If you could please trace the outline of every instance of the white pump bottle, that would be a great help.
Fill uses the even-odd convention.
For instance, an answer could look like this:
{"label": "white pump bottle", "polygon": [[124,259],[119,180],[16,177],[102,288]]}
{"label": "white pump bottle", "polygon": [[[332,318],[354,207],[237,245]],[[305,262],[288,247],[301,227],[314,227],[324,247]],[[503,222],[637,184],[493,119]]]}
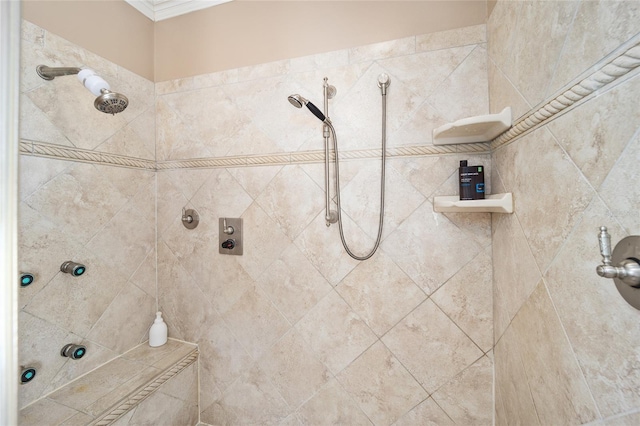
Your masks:
{"label": "white pump bottle", "polygon": [[149,331],[149,346],[154,347],[162,346],[167,342],[168,332],[167,326],[162,317],[162,312],[157,312],[156,317]]}

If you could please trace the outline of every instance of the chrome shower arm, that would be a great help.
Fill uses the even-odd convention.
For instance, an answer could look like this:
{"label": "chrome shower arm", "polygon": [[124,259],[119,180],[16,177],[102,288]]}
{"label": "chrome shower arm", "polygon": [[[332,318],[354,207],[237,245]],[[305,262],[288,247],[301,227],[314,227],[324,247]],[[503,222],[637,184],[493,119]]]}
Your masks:
{"label": "chrome shower arm", "polygon": [[81,70],[81,68],[75,67],[49,67],[45,65],[39,65],[36,69],[38,75],[42,78],[46,80],[52,80],[56,77],[78,74]]}

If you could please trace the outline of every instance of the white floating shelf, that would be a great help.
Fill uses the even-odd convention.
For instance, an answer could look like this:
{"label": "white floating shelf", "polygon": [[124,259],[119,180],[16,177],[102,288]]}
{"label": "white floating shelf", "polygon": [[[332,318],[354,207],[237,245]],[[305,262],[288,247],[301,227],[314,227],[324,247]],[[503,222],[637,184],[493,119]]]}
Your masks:
{"label": "white floating shelf", "polygon": [[461,201],[458,196],[438,196],[434,197],[434,212],[479,212],[502,213],[513,213],[513,206],[512,193],[503,193],[497,194],[486,195],[486,198],[481,200],[469,200]]}
{"label": "white floating shelf", "polygon": [[446,124],[433,130],[433,145],[439,145],[486,142],[491,140],[511,127],[512,123],[511,108],[506,106],[500,113],[460,119],[452,123]]}

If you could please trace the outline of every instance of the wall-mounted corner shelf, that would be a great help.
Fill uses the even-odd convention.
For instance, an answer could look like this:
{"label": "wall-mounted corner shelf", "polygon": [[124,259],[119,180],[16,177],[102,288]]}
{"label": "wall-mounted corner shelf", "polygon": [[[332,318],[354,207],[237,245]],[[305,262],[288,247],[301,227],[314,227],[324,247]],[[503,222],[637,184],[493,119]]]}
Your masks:
{"label": "wall-mounted corner shelf", "polygon": [[512,193],[496,194],[486,195],[486,198],[481,200],[473,200],[461,201],[458,196],[435,196],[433,206],[435,212],[468,212],[513,213],[513,204]]}
{"label": "wall-mounted corner shelf", "polygon": [[466,118],[441,126],[433,130],[433,145],[439,145],[485,142],[493,139],[511,127],[512,123],[511,108],[506,106],[500,113]]}

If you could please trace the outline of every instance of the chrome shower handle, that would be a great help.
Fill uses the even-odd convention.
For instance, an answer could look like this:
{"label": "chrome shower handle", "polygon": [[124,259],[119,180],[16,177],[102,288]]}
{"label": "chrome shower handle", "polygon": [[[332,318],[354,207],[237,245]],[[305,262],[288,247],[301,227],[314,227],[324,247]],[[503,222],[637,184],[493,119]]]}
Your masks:
{"label": "chrome shower handle", "polygon": [[600,250],[603,260],[603,265],[611,265],[611,255],[612,253],[611,248],[611,238],[605,226],[600,226],[600,232],[598,235]]}
{"label": "chrome shower handle", "polygon": [[[618,243],[623,249],[628,248],[621,254],[616,254],[615,259],[616,265],[613,266],[611,244],[611,238],[606,227],[601,226],[599,235],[598,236],[601,254],[603,259],[603,263],[597,266],[596,271],[599,276],[607,278],[612,278],[617,279],[632,287],[640,287],[640,262],[638,254],[635,250],[637,245],[637,237],[632,236],[624,239]],[[618,245],[615,250],[618,251]]]}
{"label": "chrome shower handle", "polygon": [[235,230],[233,226],[229,225],[228,227],[227,225],[226,218],[223,218],[223,233],[227,235],[231,235],[233,234]]}

